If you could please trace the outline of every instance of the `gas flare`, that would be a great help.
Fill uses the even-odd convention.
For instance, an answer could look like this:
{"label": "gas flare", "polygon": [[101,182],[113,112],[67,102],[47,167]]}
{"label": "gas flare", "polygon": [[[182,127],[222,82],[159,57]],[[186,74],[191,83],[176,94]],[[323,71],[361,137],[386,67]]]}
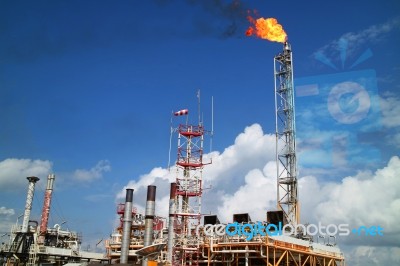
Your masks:
{"label": "gas flare", "polygon": [[284,30],[282,26],[278,23],[277,19],[273,18],[261,18],[255,19],[249,15],[247,18],[252,25],[247,29],[246,34],[248,36],[256,35],[257,37],[271,41],[274,41],[284,43],[287,39],[287,35]]}

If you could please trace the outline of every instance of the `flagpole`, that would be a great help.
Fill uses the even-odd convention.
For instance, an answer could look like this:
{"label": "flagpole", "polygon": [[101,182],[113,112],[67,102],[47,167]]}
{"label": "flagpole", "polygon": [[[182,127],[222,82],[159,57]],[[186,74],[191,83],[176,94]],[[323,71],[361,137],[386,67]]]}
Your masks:
{"label": "flagpole", "polygon": [[214,117],[214,110],[213,97],[212,95],[211,102],[211,114],[212,112],[211,117],[212,115],[211,120],[211,131],[210,146],[210,152],[212,152],[212,145],[213,133]]}

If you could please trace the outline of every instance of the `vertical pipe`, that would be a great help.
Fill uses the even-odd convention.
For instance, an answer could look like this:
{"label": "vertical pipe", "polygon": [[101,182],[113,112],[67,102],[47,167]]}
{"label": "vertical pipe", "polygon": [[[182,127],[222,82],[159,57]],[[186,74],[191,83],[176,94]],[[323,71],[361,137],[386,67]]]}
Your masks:
{"label": "vertical pipe", "polygon": [[[247,251],[245,254],[245,266],[249,266],[249,254]],[[248,246],[247,247],[246,245],[245,250],[248,251]]]}
{"label": "vertical pipe", "polygon": [[174,242],[174,220],[175,208],[176,208],[175,204],[176,188],[177,184],[174,182],[172,183],[171,184],[170,192],[169,211],[169,216],[168,235],[168,243],[167,247],[168,249],[167,260],[172,263],[173,246]]}
{"label": "vertical pipe", "polygon": [[278,84],[277,77],[277,60],[275,56],[274,59],[274,84],[275,104],[275,150],[276,168],[277,184],[276,182],[277,188],[277,196],[276,194],[277,200],[276,199],[277,206],[277,210],[282,210],[282,206],[280,204],[280,186],[279,182],[280,174],[280,167],[278,146],[279,142],[279,134],[278,115],[279,117],[278,110],[278,97],[277,82]]}
{"label": "vertical pipe", "polygon": [[[149,185],[148,188],[147,193],[147,197],[145,213],[145,221],[144,242],[144,247],[151,245],[153,241],[153,224],[155,212],[155,204],[156,190],[156,186],[152,185]],[[147,264],[147,258],[144,258],[142,264],[144,266],[148,265]]]}
{"label": "vertical pipe", "polygon": [[37,177],[33,176],[29,177],[26,178],[29,182],[29,183],[26,202],[24,214],[22,227],[21,232],[23,233],[27,233],[28,231],[28,225],[30,217],[30,213],[32,208],[32,204],[34,193],[35,187],[35,183],[39,180],[41,180]]}
{"label": "vertical pipe", "polygon": [[41,219],[40,228],[40,235],[38,241],[41,244],[43,244],[45,239],[45,235],[47,231],[48,222],[50,210],[51,201],[54,182],[55,178],[55,174],[49,174],[47,178],[47,183],[44,200]]}
{"label": "vertical pipe", "polygon": [[130,244],[131,235],[132,217],[132,209],[133,193],[133,189],[126,189],[126,195],[124,215],[123,222],[123,228],[122,239],[121,250],[120,263],[125,265],[128,261],[129,250]]}

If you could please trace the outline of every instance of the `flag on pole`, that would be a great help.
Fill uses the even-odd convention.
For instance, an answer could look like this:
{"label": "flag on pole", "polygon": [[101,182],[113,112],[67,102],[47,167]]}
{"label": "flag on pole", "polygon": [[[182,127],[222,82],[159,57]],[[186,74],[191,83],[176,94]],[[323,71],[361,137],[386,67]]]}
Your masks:
{"label": "flag on pole", "polygon": [[187,115],[188,113],[188,109],[184,109],[179,111],[178,111],[173,114],[176,116]]}

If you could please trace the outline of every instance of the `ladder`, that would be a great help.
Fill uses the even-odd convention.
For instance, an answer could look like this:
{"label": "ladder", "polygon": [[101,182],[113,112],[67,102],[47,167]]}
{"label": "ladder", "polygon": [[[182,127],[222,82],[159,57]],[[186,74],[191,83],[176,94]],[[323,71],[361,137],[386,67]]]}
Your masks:
{"label": "ladder", "polygon": [[33,244],[30,247],[29,251],[29,255],[28,259],[27,266],[35,266],[36,264],[37,257],[36,246],[37,245]]}

